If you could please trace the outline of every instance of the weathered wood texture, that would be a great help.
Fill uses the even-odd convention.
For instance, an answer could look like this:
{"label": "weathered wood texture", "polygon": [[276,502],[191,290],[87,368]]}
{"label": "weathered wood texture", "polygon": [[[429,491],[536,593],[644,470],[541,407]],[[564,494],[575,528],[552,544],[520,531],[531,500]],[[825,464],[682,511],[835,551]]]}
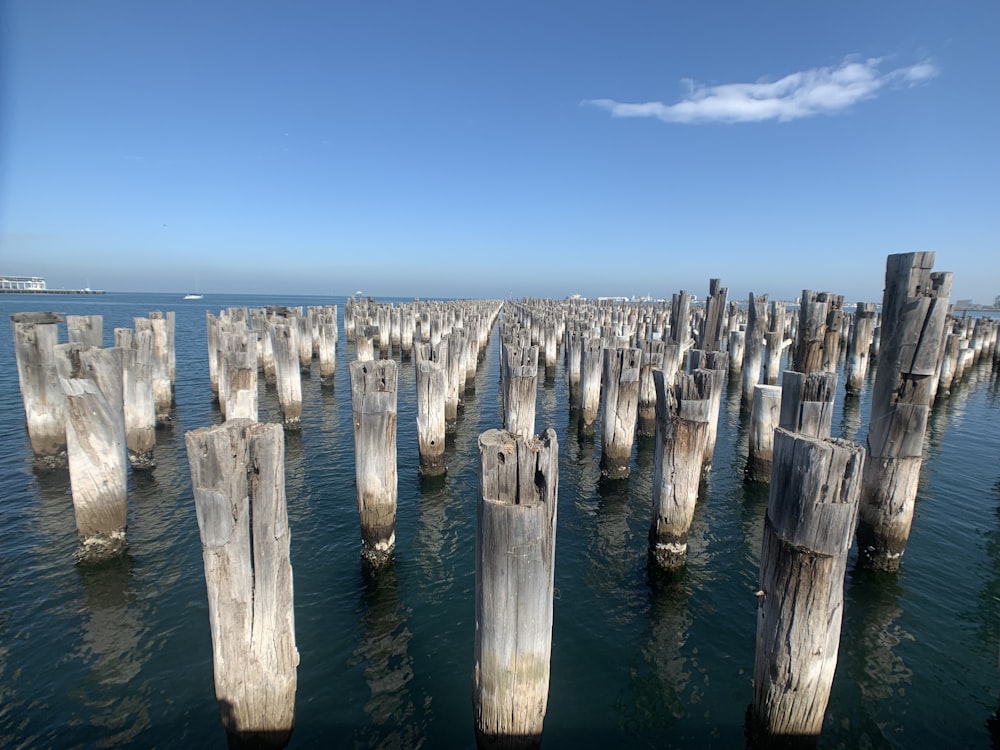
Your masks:
{"label": "weathered wood texture", "polygon": [[501,382],[503,391],[504,427],[507,431],[527,439],[535,435],[535,422],[538,370],[538,347],[511,342],[501,344]]}
{"label": "weathered wood texture", "polygon": [[870,354],[874,330],[877,319],[876,314],[876,307],[874,303],[859,302],[856,306],[847,349],[845,368],[845,394],[856,396],[860,394],[868,371]]}
{"label": "weathered wood texture", "polygon": [[604,343],[600,337],[588,337],[583,344],[581,366],[581,402],[579,431],[585,435],[593,435],[596,421],[600,406]]}
{"label": "weathered wood texture", "polygon": [[709,291],[705,306],[705,316],[701,323],[697,343],[697,348],[707,351],[719,351],[723,350],[726,305],[728,289],[721,286],[721,279],[710,279]]}
{"label": "weathered wood texture", "polygon": [[636,432],[639,436],[648,437],[655,435],[656,425],[656,389],[653,374],[654,369],[662,369],[663,365],[665,346],[664,342],[644,340],[641,344],[642,352]]}
{"label": "weathered wood texture", "polygon": [[689,371],[704,369],[712,372],[713,376],[708,423],[708,432],[705,443],[705,451],[703,468],[710,468],[713,459],[718,430],[718,426],[722,396],[726,386],[727,378],[728,357],[722,352],[699,350],[692,349],[689,353]]}
{"label": "weathered wood texture", "polygon": [[774,385],[757,384],[755,388],[755,394],[751,410],[748,440],[748,457],[745,473],[746,480],[754,482],[769,482],[772,467],[774,430],[779,426],[782,396],[782,387]]}
{"label": "weathered wood texture", "polygon": [[298,326],[284,318],[275,317],[267,323],[267,333],[273,351],[278,399],[285,429],[295,430],[300,429],[303,404],[301,372],[298,353]]}
{"label": "weathered wood texture", "polygon": [[397,494],[397,366],[394,360],[354,361],[349,366],[352,391],[357,496],[362,538],[362,557],[374,566],[382,565],[390,561],[394,549]]}
{"label": "weathered wood texture", "polygon": [[789,431],[813,437],[822,438],[830,437],[837,383],[837,373],[820,371],[809,374],[786,370],[782,379],[781,409],[779,426]]}
{"label": "weathered wood texture", "polygon": [[[446,375],[441,364],[424,358],[415,362],[415,376],[417,396],[417,430],[420,473],[426,476],[438,476],[445,473],[445,441],[446,437],[445,404]],[[428,345],[418,344],[418,348]]]}
{"label": "weathered wood texture", "polygon": [[80,544],[77,556],[81,561],[100,561],[124,551],[127,520],[127,459],[121,389],[121,349],[103,350],[118,353],[111,365],[118,369],[118,392],[105,394],[94,379],[62,378],[61,383],[66,399],[66,427],[67,455],[75,518]]}
{"label": "weathered wood texture", "polygon": [[37,466],[49,468],[66,464],[66,399],[59,379],[55,350],[58,340],[58,323],[64,319],[59,313],[39,312],[35,313],[17,313],[10,315],[21,395],[26,417],[27,430]]}
{"label": "weathered wood texture", "polygon": [[203,556],[212,641],[216,696],[231,746],[283,747],[292,731],[299,656],[295,640],[293,587],[284,475],[284,437],[280,425],[231,419],[223,424],[186,433],[186,443]]}
{"label": "weathered wood texture", "polygon": [[882,311],[882,350],[879,356],[873,388],[867,445],[868,450],[858,527],[859,560],[864,564],[878,569],[893,570],[898,568],[910,531],[927,421],[935,375],[939,370],[944,328],[953,276],[948,272],[932,272],[934,252],[888,255]]}
{"label": "weathered wood texture", "polygon": [[68,342],[72,344],[78,344],[86,346],[103,347],[103,315],[66,315],[65,319],[67,328]]}
{"label": "weathered wood texture", "polygon": [[505,431],[491,430],[480,435],[479,446],[481,466],[477,514],[474,665],[473,670],[473,703],[477,741],[480,746],[511,748],[536,747],[540,744],[548,697],[552,632],[556,519],[558,488],[558,445],[555,431],[549,428],[541,438],[523,438]]}
{"label": "weathered wood texture", "polygon": [[817,293],[810,290],[803,290],[798,316],[798,337],[795,343],[792,369],[806,374],[818,371],[822,368],[823,358],[823,347],[826,335],[829,306],[829,295],[824,292]]}
{"label": "weathered wood texture", "polygon": [[773,737],[815,737],[820,733],[836,666],[843,609],[844,575],[857,514],[865,453],[858,445],[840,440],[822,440],[777,429],[774,440],[774,463],[762,546],[754,676],[753,719],[766,735]]}
{"label": "weathered wood texture", "polygon": [[745,338],[745,352],[741,384],[741,402],[744,409],[749,410],[752,403],[754,392],[754,386],[760,381],[763,353],[764,337],[767,331],[767,295],[754,295],[751,291],[749,295],[747,324]]}
{"label": "weathered wood texture", "polygon": [[650,550],[657,564],[666,570],[682,566],[686,561],[687,539],[697,501],[708,431],[714,374],[707,370],[696,370],[690,373],[679,373],[672,377],[662,370],[654,370],[653,375],[657,394],[656,411],[656,444],[654,458],[652,517],[649,535]]}
{"label": "weathered wood texture", "polygon": [[127,447],[129,461],[133,468],[143,470],[153,470],[156,464],[153,454],[155,443],[156,414],[151,375],[152,331],[137,331],[133,333],[131,329],[115,329],[117,346],[120,337],[122,344],[129,343],[123,349],[123,405]]}
{"label": "weathered wood texture", "polygon": [[617,348],[604,350],[602,410],[602,451],[600,466],[602,476],[613,479],[627,478],[629,472],[629,466],[634,440],[638,406],[640,371],[642,359],[642,350],[638,348]]}
{"label": "weathered wood texture", "polygon": [[766,331],[764,335],[764,350],[763,354],[764,366],[763,382],[768,385],[774,385],[778,383],[781,372],[781,365],[784,351],[791,345],[792,341],[786,337],[786,311],[783,303],[772,300],[768,307],[768,321]]}
{"label": "weathered wood texture", "polygon": [[258,418],[258,395],[256,347],[249,350],[229,350],[223,354],[220,381],[225,386],[220,389],[223,396],[225,420],[238,419],[248,419],[256,422]]}
{"label": "weathered wood texture", "polygon": [[729,333],[728,345],[729,357],[729,369],[731,373],[741,373],[745,354],[746,331],[742,330],[731,330]]}

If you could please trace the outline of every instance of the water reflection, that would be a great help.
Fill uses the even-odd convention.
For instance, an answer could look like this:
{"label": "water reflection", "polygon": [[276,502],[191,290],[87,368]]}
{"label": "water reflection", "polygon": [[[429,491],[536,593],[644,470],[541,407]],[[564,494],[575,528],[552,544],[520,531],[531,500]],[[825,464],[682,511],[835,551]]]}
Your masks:
{"label": "water reflection", "polygon": [[148,697],[135,686],[143,666],[149,657],[149,644],[143,642],[144,625],[137,601],[132,589],[133,561],[131,555],[126,554],[99,566],[76,566],[84,592],[83,634],[77,653],[90,668],[80,691],[80,702],[89,709],[90,726],[101,731],[95,733],[95,747],[113,747],[132,740],[150,723],[150,709]]}
{"label": "water reflection", "polygon": [[364,566],[361,596],[359,604],[360,620],[355,632],[357,646],[354,651],[352,663],[362,665],[365,680],[371,693],[362,708],[368,721],[355,732],[356,744],[369,748],[417,748],[424,740],[425,730],[410,688],[414,674],[408,648],[412,635],[408,626],[409,609],[402,603],[395,568],[391,565],[374,569]]}

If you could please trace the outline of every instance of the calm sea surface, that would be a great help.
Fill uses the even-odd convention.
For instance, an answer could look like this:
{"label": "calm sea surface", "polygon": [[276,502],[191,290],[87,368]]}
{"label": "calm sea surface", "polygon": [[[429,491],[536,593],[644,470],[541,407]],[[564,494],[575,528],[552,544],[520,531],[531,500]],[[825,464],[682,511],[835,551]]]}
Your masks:
{"label": "calm sea surface", "polygon": [[[37,310],[104,315],[105,345],[113,343],[112,330],[154,310],[176,311],[176,420],[158,433],[155,473],[130,477],[128,555],[103,567],[75,565],[76,537],[68,474],[33,471],[9,327],[0,338],[0,739],[1,747],[225,747],[225,736],[214,697],[211,645],[200,545],[184,441],[185,431],[222,421],[210,395],[204,311],[234,306],[340,304],[345,298],[214,296],[186,302],[177,295],[108,294],[101,296],[0,296],[4,321],[14,312]],[[301,657],[293,747],[474,748],[471,684],[474,617],[474,549],[479,433],[500,425],[498,343],[495,331],[447,449],[448,475],[430,483],[418,477],[414,374],[409,361],[400,367],[398,435],[399,489],[395,561],[375,575],[361,563],[347,362],[355,357],[341,327],[335,388],[320,388],[317,363],[304,385],[302,432],[286,435],[286,483],[294,575],[296,637]],[[560,443],[555,619],[545,747],[743,747],[744,714],[752,695],[758,561],[767,492],[742,483],[748,428],[739,411],[739,382],[731,383],[723,403],[714,465],[702,488],[686,569],[677,581],[660,581],[647,570],[646,548],[652,489],[653,441],[638,441],[629,480],[608,484],[599,480],[600,439],[579,439],[569,411],[568,389],[561,364],[554,380],[539,384],[536,428],[555,427]],[[820,746],[853,748],[990,747],[986,721],[997,707],[1000,616],[1000,383],[987,362],[972,371],[950,398],[938,401],[931,416],[913,530],[901,571],[894,575],[862,573],[849,564],[839,662]],[[864,442],[873,372],[859,400],[837,399],[833,434]],[[261,420],[279,420],[276,394],[261,384]]]}

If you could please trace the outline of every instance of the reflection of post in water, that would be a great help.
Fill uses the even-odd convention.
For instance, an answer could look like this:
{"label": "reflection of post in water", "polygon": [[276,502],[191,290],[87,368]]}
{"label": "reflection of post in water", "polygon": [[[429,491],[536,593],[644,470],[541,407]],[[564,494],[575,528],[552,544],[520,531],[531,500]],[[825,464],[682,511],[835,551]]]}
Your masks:
{"label": "reflection of post in water", "polygon": [[[980,613],[977,619],[980,623],[981,640],[992,648],[1000,649],[1000,629],[997,625],[997,612],[1000,608],[1000,479],[993,486],[993,500],[994,508],[992,528],[987,533],[986,549],[991,563],[992,576],[984,584],[984,588],[978,597]],[[1000,748],[1000,708],[998,708],[990,718],[988,725],[990,730],[993,748]]]}
{"label": "reflection of post in water", "polygon": [[356,730],[355,741],[358,746],[370,748],[418,748],[423,741],[422,726],[409,686],[413,678],[412,658],[408,652],[408,644],[412,635],[407,624],[408,611],[400,600],[398,581],[394,566],[373,567],[361,566],[364,583],[359,609],[361,616],[357,629],[357,646],[353,653],[355,663],[360,663],[371,694],[363,709],[368,721]]}
{"label": "reflection of post in water", "polygon": [[114,746],[131,741],[149,724],[149,706],[140,691],[121,689],[136,677],[149,657],[149,647],[141,644],[141,635],[145,628],[135,597],[131,592],[132,558],[126,553],[103,564],[77,567],[85,598],[81,655],[90,668],[82,700],[90,709],[89,717],[91,725],[100,730],[100,742],[106,746]]}

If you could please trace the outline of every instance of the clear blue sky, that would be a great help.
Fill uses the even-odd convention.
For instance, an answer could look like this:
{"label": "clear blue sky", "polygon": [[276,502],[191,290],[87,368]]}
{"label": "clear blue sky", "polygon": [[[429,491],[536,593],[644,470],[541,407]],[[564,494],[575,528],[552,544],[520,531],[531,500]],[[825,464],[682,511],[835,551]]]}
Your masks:
{"label": "clear blue sky", "polygon": [[880,300],[887,253],[936,250],[936,269],[955,272],[953,297],[989,302],[1000,292],[1000,4],[994,1],[764,2],[261,2],[94,0],[4,0],[0,6],[0,274],[44,275],[52,286],[161,291],[231,292],[456,296],[667,295],[683,288],[704,297],[710,277],[720,277],[734,299],[753,291],[788,300],[805,288],[845,294],[848,300]]}

